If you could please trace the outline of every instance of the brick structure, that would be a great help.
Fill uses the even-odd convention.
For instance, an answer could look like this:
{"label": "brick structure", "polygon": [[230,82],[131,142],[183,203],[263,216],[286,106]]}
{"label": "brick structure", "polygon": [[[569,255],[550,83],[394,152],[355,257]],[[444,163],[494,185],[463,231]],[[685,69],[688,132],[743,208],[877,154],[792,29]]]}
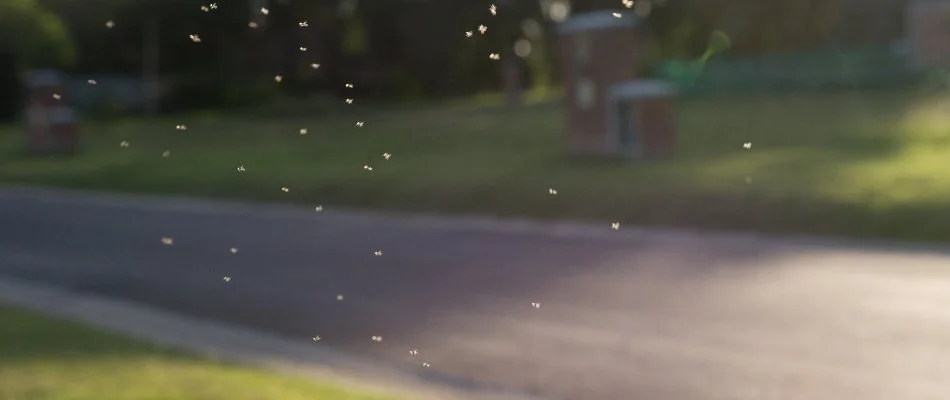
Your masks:
{"label": "brick structure", "polygon": [[639,22],[634,14],[624,13],[618,18],[611,10],[578,15],[559,25],[561,67],[565,85],[564,105],[569,151],[577,155],[618,155],[630,158],[644,158],[659,157],[671,154],[675,146],[675,126],[673,118],[673,89],[662,82],[640,80],[639,73],[643,65],[644,35],[638,30]]}
{"label": "brick structure", "polygon": [[671,86],[661,81],[651,80],[640,80],[617,84],[611,87],[607,100],[608,108],[608,131],[607,142],[614,148],[615,152],[629,158],[663,158],[673,155],[676,143],[676,129],[674,109],[674,101],[675,91]]}
{"label": "brick structure", "polygon": [[934,68],[950,68],[950,1],[944,0],[915,0],[910,2],[907,17],[908,38],[911,50],[912,64],[917,68],[925,69]]}
{"label": "brick structure", "polygon": [[32,72],[29,76],[25,127],[28,149],[34,153],[71,153],[76,150],[78,143],[78,136],[75,111],[65,103],[63,79],[59,73],[49,70],[39,70]]}
{"label": "brick structure", "polygon": [[612,152],[605,141],[608,127],[606,116],[606,92],[611,85],[636,78],[639,71],[642,47],[638,39],[637,30],[639,23],[634,13],[624,13],[621,18],[616,18],[610,10],[577,15],[560,24],[560,65],[565,85],[565,96],[564,103],[570,151],[576,154],[604,154]]}

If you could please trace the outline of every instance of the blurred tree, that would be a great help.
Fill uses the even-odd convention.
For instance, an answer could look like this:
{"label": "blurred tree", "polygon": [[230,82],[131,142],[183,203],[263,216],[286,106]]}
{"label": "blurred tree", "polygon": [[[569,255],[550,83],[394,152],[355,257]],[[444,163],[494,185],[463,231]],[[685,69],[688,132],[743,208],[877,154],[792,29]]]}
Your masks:
{"label": "blurred tree", "polygon": [[[148,55],[143,46],[147,17],[160,20],[158,37],[161,75],[175,78],[182,102],[234,102],[246,86],[306,95],[318,90],[350,95],[355,91],[343,89],[345,82],[358,82],[358,96],[384,96],[388,97],[461,95],[504,88],[503,63],[520,82],[510,80],[508,86],[524,88],[556,80],[556,33],[549,15],[542,15],[540,5],[548,0],[342,0],[246,0],[218,1],[219,8],[205,12],[200,8],[213,2],[206,0],[0,0],[0,32],[27,29],[5,21],[21,20],[10,15],[49,9],[62,19],[77,44],[74,72],[139,74]],[[824,45],[834,38],[850,44],[873,37],[881,41],[900,33],[902,0],[638,0],[637,4],[651,4],[651,12],[643,20],[657,41],[657,58],[700,58],[706,53],[712,31],[722,30],[732,43],[729,55],[800,49]],[[573,14],[602,9],[621,10],[624,6],[620,0],[572,0],[569,6]],[[20,40],[31,35],[3,35],[0,42],[17,38],[17,46],[44,57],[56,54]],[[531,50],[525,59],[513,54],[514,43],[524,39],[529,40]],[[526,20],[538,21],[542,35],[528,35]],[[488,59],[489,53],[502,53],[502,63]],[[264,96],[256,88],[242,97],[250,98]],[[283,85],[273,85],[273,76],[283,75]],[[362,50],[356,54],[347,51],[356,42]],[[194,43],[188,38],[192,33],[201,37],[201,43]],[[483,36],[476,28],[483,24],[489,29]],[[498,14],[490,15],[489,6],[494,3]],[[111,29],[104,26],[109,19],[115,23]]]}
{"label": "blurred tree", "polygon": [[62,23],[55,15],[45,10],[33,0],[2,0],[0,4],[0,120],[11,120],[17,115],[21,106],[22,87],[19,79],[22,73],[29,69],[40,68],[59,68],[70,65],[74,59],[73,44]]}
{"label": "blurred tree", "polygon": [[[124,52],[125,46],[119,46],[114,42],[103,45],[113,31],[106,28],[106,22],[115,19],[116,15],[113,11],[121,4],[129,0],[91,0],[80,2],[72,0],[36,0],[43,8],[56,15],[61,19],[65,28],[73,39],[75,44],[75,61],[72,67],[73,71],[84,72],[95,71],[110,72],[126,58]],[[132,25],[122,23],[115,26],[118,32],[125,33]]]}
{"label": "blurred tree", "polygon": [[14,120],[22,107],[21,97],[23,93],[17,74],[14,58],[12,54],[0,52],[0,122],[9,122]]}
{"label": "blurred tree", "polygon": [[57,68],[68,66],[73,63],[75,54],[72,40],[59,17],[43,8],[34,0],[1,0],[0,5],[0,53],[12,54],[15,59],[18,69],[50,67]]}
{"label": "blurred tree", "polygon": [[705,47],[712,32],[717,30],[725,33],[733,44],[730,53],[739,55],[802,50],[838,45],[881,44],[901,37],[905,10],[909,0],[802,0],[796,1],[774,0],[666,0],[661,7],[654,7],[646,22],[659,38],[664,55],[668,57],[698,57],[705,53]]}

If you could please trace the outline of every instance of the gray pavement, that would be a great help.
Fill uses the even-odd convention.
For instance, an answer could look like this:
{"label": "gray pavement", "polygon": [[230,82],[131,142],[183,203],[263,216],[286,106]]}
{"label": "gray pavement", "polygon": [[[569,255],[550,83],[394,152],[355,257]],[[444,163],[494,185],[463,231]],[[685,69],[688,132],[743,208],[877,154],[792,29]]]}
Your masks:
{"label": "gray pavement", "polygon": [[[530,394],[551,399],[947,399],[950,392],[950,252],[913,246],[872,247],[839,241],[633,230],[571,224],[552,225],[429,218],[417,219],[291,207],[171,199],[106,197],[39,190],[1,189],[0,194],[0,274],[125,299],[204,318],[265,330],[289,338],[323,337],[319,345],[408,371],[449,379],[462,386]],[[173,237],[173,245],[162,245],[161,237]]]}

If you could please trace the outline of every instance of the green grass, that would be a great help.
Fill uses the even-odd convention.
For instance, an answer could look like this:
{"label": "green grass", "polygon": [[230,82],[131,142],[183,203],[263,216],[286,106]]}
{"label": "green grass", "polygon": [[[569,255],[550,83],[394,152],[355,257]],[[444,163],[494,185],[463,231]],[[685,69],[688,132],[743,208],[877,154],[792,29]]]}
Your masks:
{"label": "green grass", "polygon": [[[573,218],[633,223],[941,241],[950,241],[950,112],[950,95],[903,92],[849,92],[679,101],[678,108],[679,151],[673,160],[637,163],[575,159],[565,156],[562,117],[558,108],[538,106],[517,110],[481,110],[454,103],[435,108],[379,111],[352,107],[348,113],[316,118],[262,118],[237,113],[174,118],[153,122],[135,121],[84,125],[85,152],[75,158],[30,158],[22,155],[20,137],[6,134],[0,141],[0,181],[20,183],[127,191],[233,197],[355,207],[478,213],[551,218]],[[188,124],[187,132],[175,131],[175,124]],[[363,129],[353,126],[358,119],[367,122]],[[128,149],[118,146],[123,139],[132,144]],[[560,194],[551,197],[547,188],[556,188]],[[752,142],[751,150],[742,149],[745,142]],[[235,171],[243,163],[246,173]],[[309,134],[297,135],[304,126]],[[380,155],[391,152],[388,162]]]}
{"label": "green grass", "polygon": [[391,397],[374,396],[301,379],[290,378],[191,357],[65,322],[41,317],[12,308],[0,306],[0,400],[77,400],[88,399],[139,400],[152,399],[175,400],[212,399],[243,400],[292,400],[296,399],[347,400],[383,400]]}

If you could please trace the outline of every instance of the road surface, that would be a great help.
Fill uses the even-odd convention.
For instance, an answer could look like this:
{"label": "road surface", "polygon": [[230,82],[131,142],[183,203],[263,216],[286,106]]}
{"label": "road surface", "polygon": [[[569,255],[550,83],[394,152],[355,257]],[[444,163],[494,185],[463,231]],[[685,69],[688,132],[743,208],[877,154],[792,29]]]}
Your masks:
{"label": "road surface", "polygon": [[314,346],[330,346],[406,368],[423,368],[457,379],[460,384],[499,388],[562,400],[637,399],[810,399],[950,399],[950,252],[905,249],[871,250],[852,244],[718,235],[625,234],[606,225],[600,234],[493,228],[491,224],[425,224],[394,218],[258,206],[148,199],[123,200],[0,189],[0,274],[43,281],[150,304],[198,316],[234,322],[294,337],[322,337]]}

